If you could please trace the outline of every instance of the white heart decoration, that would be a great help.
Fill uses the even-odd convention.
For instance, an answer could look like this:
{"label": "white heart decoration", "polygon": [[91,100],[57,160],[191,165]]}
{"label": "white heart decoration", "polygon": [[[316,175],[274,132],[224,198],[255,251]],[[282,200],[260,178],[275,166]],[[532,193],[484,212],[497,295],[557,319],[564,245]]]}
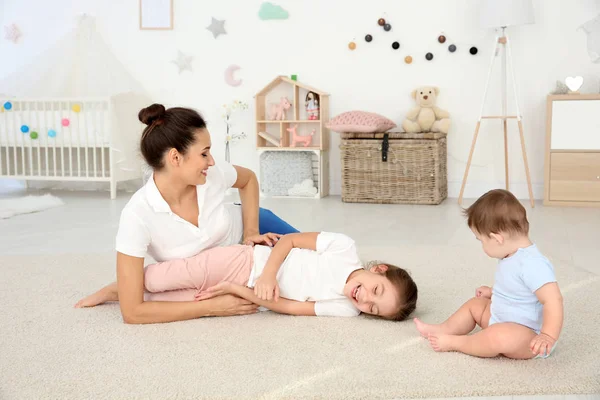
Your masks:
{"label": "white heart decoration", "polygon": [[566,77],[565,82],[570,91],[575,92],[582,86],[583,82],[583,77],[581,76],[578,76],[574,77]]}

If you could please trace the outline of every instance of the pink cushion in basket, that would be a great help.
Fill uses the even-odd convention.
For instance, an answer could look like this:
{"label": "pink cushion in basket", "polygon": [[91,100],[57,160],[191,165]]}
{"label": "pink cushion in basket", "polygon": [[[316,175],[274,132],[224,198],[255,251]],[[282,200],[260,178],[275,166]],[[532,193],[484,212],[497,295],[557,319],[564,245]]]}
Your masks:
{"label": "pink cushion in basket", "polygon": [[384,132],[397,126],[393,121],[378,114],[364,111],[349,111],[338,115],[327,123],[326,127],[336,132]]}

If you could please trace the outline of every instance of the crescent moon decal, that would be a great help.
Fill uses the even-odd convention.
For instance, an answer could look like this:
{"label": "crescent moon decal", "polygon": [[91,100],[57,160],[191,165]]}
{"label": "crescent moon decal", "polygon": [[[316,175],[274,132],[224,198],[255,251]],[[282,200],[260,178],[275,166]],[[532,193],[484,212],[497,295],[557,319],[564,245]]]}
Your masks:
{"label": "crescent moon decal", "polygon": [[233,75],[236,71],[240,69],[240,67],[236,65],[231,65],[226,69],[224,74],[225,80],[225,82],[229,85],[234,87],[238,86],[242,83],[242,79],[235,79]]}

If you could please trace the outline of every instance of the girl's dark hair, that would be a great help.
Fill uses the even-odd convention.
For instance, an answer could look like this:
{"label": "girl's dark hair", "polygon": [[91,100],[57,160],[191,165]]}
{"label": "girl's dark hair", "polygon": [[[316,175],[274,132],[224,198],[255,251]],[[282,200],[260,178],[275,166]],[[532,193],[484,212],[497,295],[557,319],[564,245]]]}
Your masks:
{"label": "girl's dark hair", "polygon": [[385,271],[384,275],[398,291],[399,295],[399,307],[393,315],[385,316],[381,317],[385,319],[397,321],[402,321],[409,317],[410,315],[416,308],[418,297],[418,288],[408,271],[394,265],[377,261],[372,261],[367,264],[367,269],[376,264],[382,264],[387,266],[389,268]]}
{"label": "girl's dark hair", "polygon": [[164,167],[163,159],[164,153],[174,147],[180,154],[186,154],[187,150],[196,140],[195,136],[196,130],[206,128],[206,123],[199,113],[192,109],[177,107],[171,108],[167,110],[162,104],[153,104],[139,111],[138,117],[141,122],[147,125],[142,134],[140,146],[142,154],[148,165],[157,171]]}

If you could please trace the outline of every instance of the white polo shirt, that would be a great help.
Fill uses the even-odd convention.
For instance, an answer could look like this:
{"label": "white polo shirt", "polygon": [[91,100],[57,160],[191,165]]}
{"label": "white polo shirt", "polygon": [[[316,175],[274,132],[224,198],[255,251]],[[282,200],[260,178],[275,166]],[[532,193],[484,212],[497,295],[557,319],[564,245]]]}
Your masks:
{"label": "white polo shirt", "polygon": [[231,164],[222,162],[208,169],[206,184],[197,186],[197,193],[199,214],[197,227],[172,212],[156,186],[153,174],[146,184],[135,193],[122,211],[116,241],[116,251],[132,256],[142,258],[149,255],[158,262],[194,256],[205,249],[220,246],[226,246],[240,243],[243,235],[243,227],[241,207],[233,204],[224,204],[225,192],[237,181],[237,172]]}

